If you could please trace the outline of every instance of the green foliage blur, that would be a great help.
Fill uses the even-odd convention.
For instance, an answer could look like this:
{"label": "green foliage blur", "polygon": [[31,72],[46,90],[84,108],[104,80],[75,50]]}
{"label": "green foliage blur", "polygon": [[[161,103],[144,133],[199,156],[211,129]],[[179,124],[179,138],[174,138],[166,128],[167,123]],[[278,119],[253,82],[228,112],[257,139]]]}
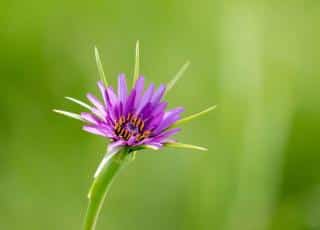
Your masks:
{"label": "green foliage blur", "polygon": [[183,78],[167,96],[170,107],[181,105],[186,107],[185,116],[217,103],[218,108],[200,119],[184,125],[183,130],[177,137],[180,141],[209,147],[208,152],[166,148],[159,152],[146,151],[138,153],[136,160],[118,176],[110,192],[98,224],[98,229],[207,230],[215,229],[224,230],[293,230],[320,229],[320,61],[320,1],[304,0],[265,1],[193,0],[117,1],[54,0],[0,0],[0,230],[26,229],[39,230],[81,230],[87,204],[87,194],[94,172],[106,149],[106,142],[103,138],[82,132],[80,123],[53,113],[54,108],[80,112],[81,108],[65,100],[64,95],[85,100],[85,92],[98,93],[96,85],[98,78],[93,49],[98,46],[108,80],[115,85],[117,75],[122,72],[132,78],[135,42],[139,39],[141,48],[141,71],[150,82],[167,83],[186,60],[191,60],[191,66]]}

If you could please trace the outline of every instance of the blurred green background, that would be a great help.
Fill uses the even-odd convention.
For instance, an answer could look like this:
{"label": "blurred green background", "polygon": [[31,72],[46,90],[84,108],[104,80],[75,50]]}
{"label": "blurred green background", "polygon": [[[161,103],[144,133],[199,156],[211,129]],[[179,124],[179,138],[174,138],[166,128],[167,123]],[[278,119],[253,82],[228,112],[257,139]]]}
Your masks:
{"label": "blurred green background", "polygon": [[81,229],[87,203],[86,195],[94,172],[105,151],[105,139],[81,131],[81,124],[53,113],[52,108],[60,108],[71,111],[82,111],[79,107],[66,101],[63,97],[70,96],[82,99],[87,91],[97,93],[96,84],[98,77],[92,47],[98,46],[108,79],[115,85],[117,73],[124,72],[132,76],[135,41],[139,38],[141,47],[141,71],[149,80],[158,83],[167,82],[187,59],[192,63],[184,77],[168,95],[171,107],[182,105],[186,107],[185,116],[214,104],[219,104],[215,111],[191,123],[184,125],[178,140],[209,147],[209,152],[169,149],[158,152],[147,151],[139,153],[136,160],[115,181],[105,205],[97,229],[151,229],[244,230],[320,229],[320,76],[320,1],[305,0],[265,1],[192,0],[86,1],[0,0],[0,122],[0,230],[22,229],[45,230]]}

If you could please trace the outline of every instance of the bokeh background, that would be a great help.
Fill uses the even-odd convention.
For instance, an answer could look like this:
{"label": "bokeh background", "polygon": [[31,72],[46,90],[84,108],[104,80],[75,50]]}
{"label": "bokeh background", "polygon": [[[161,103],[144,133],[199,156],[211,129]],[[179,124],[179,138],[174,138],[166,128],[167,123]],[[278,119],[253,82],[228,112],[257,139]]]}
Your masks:
{"label": "bokeh background", "polygon": [[108,79],[115,85],[117,73],[123,72],[132,77],[135,41],[139,38],[141,46],[141,72],[151,81],[158,83],[168,82],[187,59],[193,63],[183,78],[167,96],[171,107],[182,105],[186,107],[186,115],[203,109],[210,105],[219,104],[215,111],[191,123],[185,124],[178,138],[184,142],[208,146],[208,153],[169,148],[159,152],[146,151],[139,153],[136,160],[116,180],[109,194],[97,229],[151,229],[244,230],[320,229],[320,68],[320,2],[311,0],[259,1],[199,0],[114,1],[56,0],[42,1],[0,0],[0,230],[26,229],[39,230],[81,229],[87,203],[86,195],[94,172],[105,151],[106,143],[104,139],[81,131],[81,123],[52,113],[53,107],[78,112],[82,109],[65,100],[64,95],[84,99],[86,91],[97,93],[96,84],[98,77],[93,52],[94,45],[98,46]]}

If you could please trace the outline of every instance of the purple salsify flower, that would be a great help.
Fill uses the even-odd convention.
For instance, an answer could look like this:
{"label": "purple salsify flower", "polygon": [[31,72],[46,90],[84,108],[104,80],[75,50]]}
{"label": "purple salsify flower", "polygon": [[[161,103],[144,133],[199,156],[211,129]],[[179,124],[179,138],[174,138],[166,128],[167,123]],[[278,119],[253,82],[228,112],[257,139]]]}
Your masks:
{"label": "purple salsify flower", "polygon": [[146,89],[144,89],[144,77],[139,77],[131,91],[128,91],[125,75],[121,74],[118,78],[118,88],[116,93],[111,86],[107,87],[102,81],[97,82],[104,102],[99,101],[96,97],[91,94],[87,94],[87,98],[91,102],[93,106],[90,113],[80,113],[81,119],[87,123],[83,128],[87,132],[103,136],[111,140],[109,147],[109,152],[113,152],[117,149],[124,147],[135,149],[143,146],[147,146],[154,149],[159,149],[166,143],[174,141],[170,138],[180,130],[180,128],[170,128],[174,123],[180,119],[180,114],[185,110],[181,107],[179,107],[166,111],[167,103],[162,100],[166,87],[161,84],[157,90],[153,83]]}
{"label": "purple salsify flower", "polygon": [[139,43],[137,43],[136,50],[136,59],[134,71],[134,87],[129,92],[124,74],[119,75],[117,92],[115,92],[111,86],[108,86],[104,73],[99,54],[97,48],[95,51],[97,65],[102,81],[97,82],[102,96],[101,101],[91,94],[87,94],[88,99],[92,105],[89,105],[79,100],[69,97],[65,97],[90,111],[79,114],[60,110],[54,110],[54,112],[76,119],[80,120],[86,123],[83,127],[85,131],[102,136],[110,140],[106,154],[96,171],[95,178],[107,162],[124,147],[128,153],[147,148],[157,150],[164,146],[202,150],[208,150],[202,147],[178,142],[170,138],[181,130],[175,126],[189,121],[213,110],[216,106],[212,106],[200,112],[181,119],[180,116],[184,109],[179,107],[166,111],[167,102],[161,100],[166,92],[172,88],[182,75],[189,65],[189,61],[183,66],[169,83],[167,87],[161,84],[156,90],[154,84],[150,84],[145,90],[144,81],[144,77],[138,77],[139,69]]}

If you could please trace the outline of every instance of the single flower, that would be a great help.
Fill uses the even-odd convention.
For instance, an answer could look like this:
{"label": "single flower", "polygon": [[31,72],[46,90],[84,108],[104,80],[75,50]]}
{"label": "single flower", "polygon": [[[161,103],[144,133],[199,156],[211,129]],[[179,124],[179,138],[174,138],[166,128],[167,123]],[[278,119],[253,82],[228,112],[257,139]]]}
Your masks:
{"label": "single flower", "polygon": [[[172,88],[182,75],[190,63],[186,63],[169,83],[167,88],[163,83],[157,89],[153,83],[145,88],[145,81],[143,76],[139,76],[139,43],[137,43],[133,85],[132,89],[128,91],[128,85],[124,74],[120,74],[118,78],[117,92],[107,82],[97,49],[95,49],[96,60],[99,72],[102,80],[98,82],[98,87],[101,93],[102,101],[89,92],[86,96],[91,105],[76,99],[69,97],[66,98],[80,105],[89,111],[78,114],[60,110],[53,110],[56,112],[85,122],[83,129],[88,132],[105,137],[110,141],[105,157],[101,162],[94,176],[95,180],[89,194],[90,199],[100,188],[98,184],[100,175],[105,170],[105,176],[109,172],[106,169],[107,165],[114,156],[121,153],[127,155],[136,151],[147,148],[157,150],[164,146],[196,149],[201,150],[206,150],[206,148],[193,145],[185,144],[178,142],[171,137],[181,130],[176,126],[191,120],[212,110],[215,106],[210,107],[202,112],[194,114],[185,118],[181,118],[181,114],[185,108],[179,107],[167,110],[168,103],[162,100],[168,90]],[[89,229],[94,229],[95,219],[87,225]],[[96,218],[99,211],[99,207],[93,215],[92,219]],[[106,184],[101,190],[101,194],[105,194]],[[101,205],[103,197],[98,199]],[[109,175],[110,180],[114,177]]]}
{"label": "single flower", "polygon": [[157,150],[163,146],[166,142],[172,142],[170,137],[179,131],[179,128],[170,128],[174,123],[180,119],[180,115],[183,111],[182,107],[176,108],[166,111],[167,102],[161,101],[166,88],[161,84],[157,90],[152,83],[144,92],[144,77],[139,77],[132,90],[128,92],[125,76],[122,73],[118,78],[118,89],[116,94],[111,86],[107,87],[100,81],[98,85],[103,98],[103,104],[96,97],[91,94],[87,94],[87,97],[93,105],[91,113],[81,113],[81,118],[88,124],[83,127],[84,130],[110,139],[109,152],[116,152],[119,148],[126,147],[132,149],[136,149],[140,147],[148,146]]}

